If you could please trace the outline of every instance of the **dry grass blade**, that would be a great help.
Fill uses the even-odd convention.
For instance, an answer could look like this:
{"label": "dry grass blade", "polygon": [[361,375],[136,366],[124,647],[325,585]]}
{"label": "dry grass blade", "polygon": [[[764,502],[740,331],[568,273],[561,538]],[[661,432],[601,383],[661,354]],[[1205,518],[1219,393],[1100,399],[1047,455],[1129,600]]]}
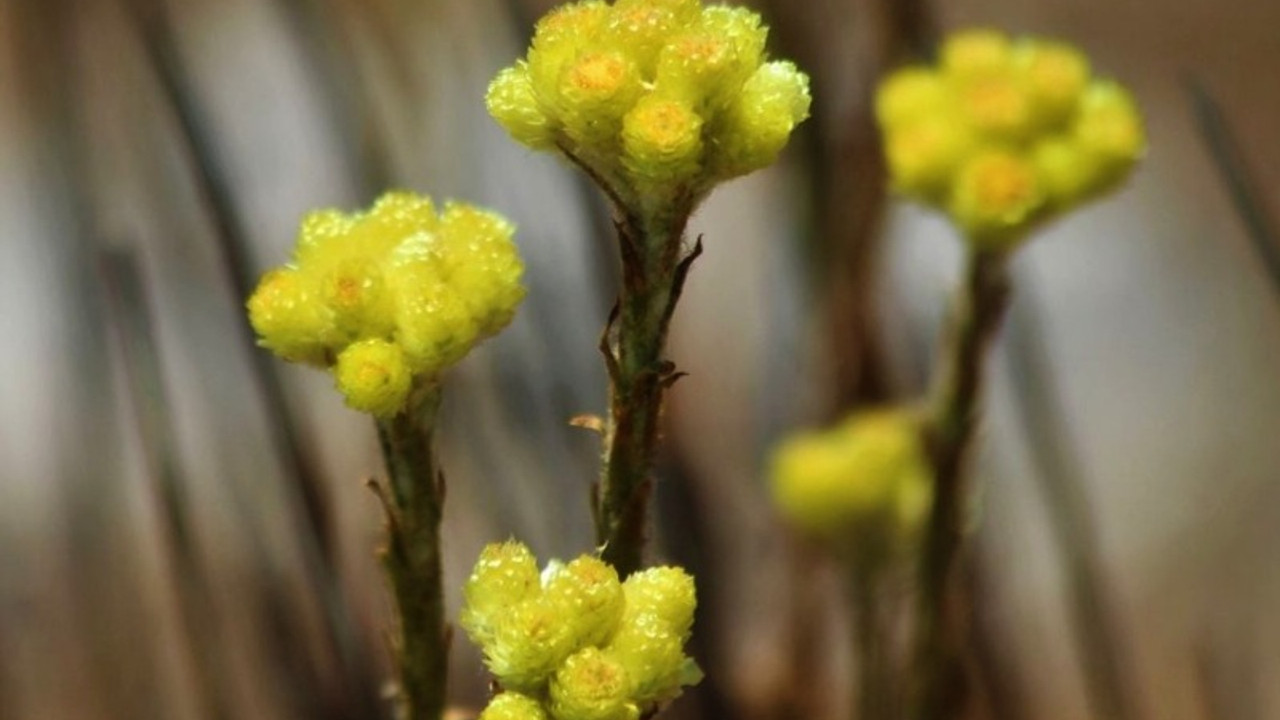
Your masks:
{"label": "dry grass blade", "polygon": [[1187,91],[1190,97],[1202,137],[1227,189],[1236,211],[1240,217],[1276,292],[1280,294],[1280,228],[1275,220],[1266,210],[1262,195],[1244,159],[1242,151],[1229,123],[1216,99],[1199,81],[1192,79],[1187,82]]}
{"label": "dry grass blade", "polygon": [[208,572],[201,558],[191,524],[192,513],[177,455],[171,415],[146,287],[136,258],[127,251],[100,252],[100,266],[107,292],[107,299],[118,338],[141,443],[146,456],[152,488],[168,551],[179,616],[185,636],[187,654],[194,670],[196,700],[202,717],[218,720],[232,717],[226,703],[230,696],[217,632],[216,611]]}
{"label": "dry grass blade", "polygon": [[[286,467],[300,510],[298,539],[305,558],[305,572],[321,606],[326,623],[327,643],[332,647],[343,673],[343,693],[337,704],[348,709],[334,709],[337,716],[377,717],[381,709],[370,655],[355,630],[336,577],[335,546],[327,501],[322,490],[319,474],[304,447],[297,424],[289,412],[285,391],[272,358],[267,353],[256,351],[253,332],[246,319],[240,325],[242,342],[251,355],[254,383],[263,400],[274,445]],[[251,261],[248,237],[228,177],[219,158],[207,120],[179,56],[177,42],[162,5],[151,0],[131,0],[139,38],[156,73],[165,99],[172,109],[183,142],[196,176],[196,184],[214,227],[225,272],[238,306],[251,293],[257,277]]]}
{"label": "dry grass blade", "polygon": [[1075,631],[1089,693],[1098,717],[1128,720],[1139,718],[1129,656],[1107,597],[1101,549],[1098,544],[1098,531],[1083,483],[1083,474],[1070,450],[1075,445],[1064,419],[1067,412],[1055,390],[1050,355],[1041,330],[1045,318],[1038,310],[1034,279],[1024,275],[1018,279],[1020,298],[1011,312],[1008,344],[1009,376],[1015,387],[1015,409],[1027,434],[1027,444],[1065,573]]}

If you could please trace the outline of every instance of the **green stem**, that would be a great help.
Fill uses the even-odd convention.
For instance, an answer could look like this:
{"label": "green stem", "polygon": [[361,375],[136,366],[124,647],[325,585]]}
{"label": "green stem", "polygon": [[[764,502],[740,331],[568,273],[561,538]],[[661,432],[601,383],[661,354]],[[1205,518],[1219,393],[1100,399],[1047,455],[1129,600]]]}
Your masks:
{"label": "green stem", "polygon": [[379,438],[389,478],[389,491],[376,487],[387,515],[387,542],[382,558],[395,601],[399,623],[393,642],[399,679],[400,717],[404,720],[440,720],[444,713],[450,631],[444,621],[440,528],[445,491],[443,477],[437,467],[433,446],[433,433],[440,401],[439,387],[419,387],[405,412],[377,422]]}
{"label": "green stem", "polygon": [[987,349],[1000,325],[1008,304],[1009,287],[1005,255],[996,253],[971,253],[945,351],[941,354],[935,407],[925,434],[935,473],[935,496],[921,560],[916,654],[918,687],[914,698],[913,717],[919,720],[940,720],[960,716],[968,699],[964,650],[967,630],[959,589],[958,562],[964,543],[969,494],[964,466],[979,417],[982,376]]}
{"label": "green stem", "polygon": [[602,555],[624,577],[641,568],[647,527],[647,511],[652,489],[651,473],[659,434],[659,419],[665,390],[679,377],[672,364],[662,358],[671,318],[691,264],[701,252],[700,242],[688,255],[680,257],[688,212],[675,212],[669,220],[642,220],[630,213],[615,221],[622,257],[622,287],[602,343],[611,381],[610,412],[605,439],[605,462],[595,500],[597,542],[603,548]]}

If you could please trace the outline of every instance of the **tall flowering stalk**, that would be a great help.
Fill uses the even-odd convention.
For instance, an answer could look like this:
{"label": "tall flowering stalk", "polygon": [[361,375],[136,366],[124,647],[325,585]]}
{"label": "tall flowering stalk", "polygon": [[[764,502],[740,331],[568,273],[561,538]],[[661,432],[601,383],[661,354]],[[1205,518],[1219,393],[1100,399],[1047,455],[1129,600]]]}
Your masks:
{"label": "tall flowering stalk", "polygon": [[932,502],[932,470],[921,435],[921,413],[914,407],[889,407],[857,412],[829,429],[800,433],[786,439],[774,452],[770,470],[774,501],[789,524],[828,549],[845,569],[854,634],[851,641],[857,657],[856,705],[858,720],[885,720],[898,716],[901,699],[891,622],[881,601],[885,583],[918,548]]}
{"label": "tall flowering stalk", "polygon": [[518,141],[531,148],[556,152],[589,175],[611,201],[622,264],[622,287],[602,344],[611,383],[610,413],[604,424],[604,465],[594,501],[597,537],[605,559],[625,577],[642,567],[652,469],[664,393],[678,377],[673,365],[662,357],[669,325],[688,273],[702,246],[688,247],[684,236],[690,215],[717,184],[770,165],[809,110],[808,78],[789,62],[765,60],[766,29],[753,11],[725,6],[702,7],[699,0],[619,0],[615,4],[586,0],[559,7],[538,22],[527,57],[499,73],[489,88],[487,103],[492,116]]}
{"label": "tall flowering stalk", "polygon": [[918,686],[912,700],[913,717],[930,720],[958,716],[965,701],[964,612],[957,602],[957,559],[963,546],[970,493],[966,464],[979,418],[986,351],[1002,323],[1010,292],[1007,268],[1010,257],[1039,225],[1121,184],[1145,150],[1145,134],[1133,97],[1117,83],[1092,78],[1088,59],[1069,45],[1038,39],[1013,40],[996,31],[977,30],[957,33],[942,45],[938,67],[910,67],[891,75],[880,87],[876,103],[894,190],[946,213],[966,238],[966,269],[935,374],[932,406],[924,434],[933,467],[935,499],[924,543],[921,565],[916,658]]}
{"label": "tall flowering stalk", "polygon": [[444,482],[434,454],[433,437],[441,395],[440,373],[460,360],[475,344],[507,326],[525,292],[519,281],[524,269],[512,241],[514,227],[498,215],[463,204],[449,202],[439,214],[429,198],[396,191],[383,196],[368,212],[348,214],[329,209],[309,214],[302,223],[291,263],[267,273],[248,303],[251,321],[264,346],[285,360],[313,365],[330,371],[349,406],[374,416],[388,475],[387,485],[375,484],[387,516],[387,540],[382,556],[399,618],[393,642],[399,679],[399,715],[408,720],[440,720],[444,712],[449,632],[445,621],[439,532],[444,500]]}

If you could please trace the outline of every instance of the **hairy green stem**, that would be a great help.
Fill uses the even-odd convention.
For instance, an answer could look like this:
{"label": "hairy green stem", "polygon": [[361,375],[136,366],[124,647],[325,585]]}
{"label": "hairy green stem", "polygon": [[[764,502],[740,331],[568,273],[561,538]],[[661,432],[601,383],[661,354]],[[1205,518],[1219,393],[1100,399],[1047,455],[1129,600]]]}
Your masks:
{"label": "hairy green stem", "polygon": [[603,549],[602,556],[624,577],[641,568],[647,529],[648,506],[653,484],[651,474],[659,433],[659,420],[665,391],[679,377],[673,365],[661,358],[672,316],[690,266],[702,250],[700,243],[682,258],[683,236],[689,212],[673,212],[668,219],[641,219],[629,213],[615,220],[622,257],[622,282],[616,307],[601,342],[611,382],[610,413],[605,432],[605,462],[594,502],[597,542]]}
{"label": "hairy green stem", "polygon": [[406,411],[377,423],[379,438],[389,478],[388,489],[375,485],[387,516],[387,543],[382,558],[397,609],[399,633],[392,638],[399,679],[400,719],[405,720],[441,720],[444,710],[450,633],[444,618],[440,532],[445,486],[432,448],[434,427],[440,402],[439,387],[417,388]]}
{"label": "hairy green stem", "polygon": [[912,701],[915,720],[941,720],[960,716],[968,700],[966,660],[966,609],[960,596],[959,559],[964,543],[969,496],[965,464],[979,418],[981,388],[986,352],[1005,315],[1009,292],[1005,255],[999,253],[970,253],[962,289],[949,331],[948,343],[939,359],[935,403],[925,435],[935,474],[935,496],[921,561],[916,654],[917,689]]}

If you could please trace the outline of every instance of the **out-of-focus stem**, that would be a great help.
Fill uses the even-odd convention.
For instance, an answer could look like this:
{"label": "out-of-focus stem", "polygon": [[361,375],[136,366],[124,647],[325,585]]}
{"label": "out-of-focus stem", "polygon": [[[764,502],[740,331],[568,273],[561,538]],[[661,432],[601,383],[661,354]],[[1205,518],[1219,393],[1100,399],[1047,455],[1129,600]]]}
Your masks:
{"label": "out-of-focus stem", "polygon": [[622,257],[622,281],[617,304],[602,343],[611,383],[610,414],[606,427],[604,467],[595,502],[597,542],[603,548],[602,555],[624,577],[641,567],[647,528],[648,503],[652,492],[652,469],[659,432],[659,421],[664,393],[678,377],[673,364],[661,358],[671,319],[691,264],[701,252],[701,243],[682,257],[684,232],[689,212],[674,212],[663,218],[641,218],[627,212],[614,219]]}
{"label": "out-of-focus stem", "polygon": [[443,716],[447,678],[447,662],[450,634],[444,618],[440,529],[445,491],[443,476],[438,469],[432,444],[440,397],[439,387],[431,386],[417,389],[407,410],[390,419],[377,421],[378,433],[389,479],[387,489],[377,488],[387,516],[387,544],[383,551],[383,561],[396,605],[399,625],[393,639],[399,681],[400,717],[406,720],[439,720]]}
{"label": "out-of-focus stem", "polygon": [[889,638],[880,602],[880,582],[881,574],[874,565],[850,570],[846,574],[849,580],[849,599],[853,606],[850,616],[853,621],[855,656],[858,720],[891,720],[896,716],[893,709],[894,687]]}
{"label": "out-of-focus stem", "polygon": [[938,720],[960,716],[967,698],[965,655],[966,628],[965,609],[960,606],[959,558],[963,547],[969,496],[965,465],[979,417],[982,377],[988,347],[1000,325],[1008,304],[1009,286],[1004,254],[973,252],[968,258],[964,281],[935,378],[935,403],[925,437],[934,468],[935,496],[921,561],[916,656],[916,687],[912,716],[918,720]]}

